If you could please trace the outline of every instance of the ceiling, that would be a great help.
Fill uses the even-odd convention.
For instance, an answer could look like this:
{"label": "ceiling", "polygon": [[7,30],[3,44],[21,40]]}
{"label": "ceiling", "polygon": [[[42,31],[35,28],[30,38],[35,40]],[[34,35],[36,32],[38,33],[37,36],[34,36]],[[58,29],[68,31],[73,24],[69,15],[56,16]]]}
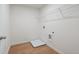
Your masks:
{"label": "ceiling", "polygon": [[24,6],[27,6],[35,8],[41,8],[45,6],[47,4],[24,4]]}

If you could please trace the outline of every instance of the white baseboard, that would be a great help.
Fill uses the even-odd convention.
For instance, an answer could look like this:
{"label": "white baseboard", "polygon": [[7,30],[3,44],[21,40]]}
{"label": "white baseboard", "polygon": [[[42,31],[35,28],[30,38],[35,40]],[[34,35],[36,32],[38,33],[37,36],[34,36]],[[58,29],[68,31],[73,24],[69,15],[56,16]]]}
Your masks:
{"label": "white baseboard", "polygon": [[10,45],[12,46],[17,45],[22,43],[26,43],[30,41],[23,41],[21,42],[17,42]]}
{"label": "white baseboard", "polygon": [[51,46],[47,44],[50,48],[54,49],[57,53],[61,54],[65,54],[63,52],[54,47],[51,47]]}
{"label": "white baseboard", "polygon": [[54,50],[60,54],[65,54],[63,52],[59,50],[54,47],[53,48]]}

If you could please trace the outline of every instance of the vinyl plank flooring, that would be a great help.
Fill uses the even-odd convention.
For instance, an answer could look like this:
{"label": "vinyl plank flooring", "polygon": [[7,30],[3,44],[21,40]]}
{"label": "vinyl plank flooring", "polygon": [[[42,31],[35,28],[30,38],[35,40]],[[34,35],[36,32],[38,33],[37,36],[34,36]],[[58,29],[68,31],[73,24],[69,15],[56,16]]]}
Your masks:
{"label": "vinyl plank flooring", "polygon": [[17,45],[11,46],[10,51],[9,49],[9,54],[59,54],[53,49],[52,49],[46,45],[40,46],[41,47],[36,47],[36,48],[32,46],[30,42],[26,43],[18,44]]}

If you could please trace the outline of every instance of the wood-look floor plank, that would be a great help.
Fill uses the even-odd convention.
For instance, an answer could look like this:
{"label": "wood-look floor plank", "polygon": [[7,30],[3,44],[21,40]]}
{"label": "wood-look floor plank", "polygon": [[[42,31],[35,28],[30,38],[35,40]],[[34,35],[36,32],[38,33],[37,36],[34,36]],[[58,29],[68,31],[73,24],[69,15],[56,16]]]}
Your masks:
{"label": "wood-look floor plank", "polygon": [[46,45],[34,48],[31,44],[30,42],[26,43],[25,43],[12,46],[11,47],[9,51],[9,54],[58,54],[55,50],[50,48]]}

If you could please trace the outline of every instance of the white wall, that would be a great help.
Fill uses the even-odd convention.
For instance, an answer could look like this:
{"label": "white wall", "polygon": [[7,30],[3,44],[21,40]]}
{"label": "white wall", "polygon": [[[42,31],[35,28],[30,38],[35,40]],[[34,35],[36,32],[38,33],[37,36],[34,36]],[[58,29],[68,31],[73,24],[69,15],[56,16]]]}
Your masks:
{"label": "white wall", "polygon": [[9,35],[10,31],[9,33],[10,29],[9,24],[10,26],[9,20],[10,22],[9,17],[9,5],[4,4],[0,4],[0,37],[3,36],[3,37],[6,36],[6,39],[4,40],[5,39],[1,40],[0,41],[0,53],[8,53],[8,50],[10,46],[9,44],[10,42],[10,33]]}
{"label": "white wall", "polygon": [[23,42],[27,42],[34,39],[38,39],[39,37],[39,10],[34,8],[24,6],[20,5],[11,5],[10,9],[11,7],[11,27],[10,25],[11,29],[11,43],[14,44]]}
{"label": "white wall", "polygon": [[[42,14],[41,18],[42,16],[41,23],[42,21],[41,26],[41,39],[43,39],[46,43],[47,41],[47,43],[50,47],[55,48],[60,51],[64,53],[79,53],[79,46],[78,48],[79,42],[79,14],[78,9],[79,11],[79,6],[77,5],[50,5],[46,6],[46,7],[42,9]],[[48,39],[48,34],[51,34],[51,32],[54,32],[53,36],[52,34],[52,39]],[[42,29],[43,24],[46,28],[44,29]]]}

